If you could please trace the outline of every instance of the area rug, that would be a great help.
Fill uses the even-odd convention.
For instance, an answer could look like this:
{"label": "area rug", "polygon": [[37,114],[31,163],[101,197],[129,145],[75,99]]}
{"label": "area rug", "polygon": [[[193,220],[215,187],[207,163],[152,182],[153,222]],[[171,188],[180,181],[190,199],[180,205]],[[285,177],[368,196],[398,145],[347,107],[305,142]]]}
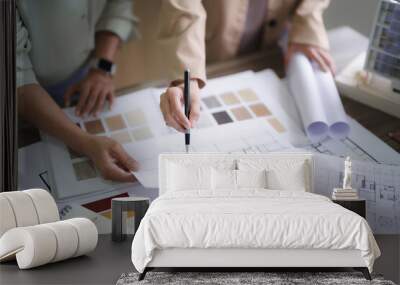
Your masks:
{"label": "area rug", "polygon": [[180,285],[189,284],[238,285],[254,284],[279,285],[314,284],[335,285],[355,285],[362,284],[385,285],[396,285],[392,281],[384,280],[382,276],[378,275],[373,275],[373,281],[366,280],[360,272],[320,272],[316,273],[312,272],[226,272],[148,272],[144,280],[138,281],[139,273],[130,273],[122,274],[116,284],[119,285],[134,285],[138,284],[143,285],[150,284],[165,285],[163,284]]}

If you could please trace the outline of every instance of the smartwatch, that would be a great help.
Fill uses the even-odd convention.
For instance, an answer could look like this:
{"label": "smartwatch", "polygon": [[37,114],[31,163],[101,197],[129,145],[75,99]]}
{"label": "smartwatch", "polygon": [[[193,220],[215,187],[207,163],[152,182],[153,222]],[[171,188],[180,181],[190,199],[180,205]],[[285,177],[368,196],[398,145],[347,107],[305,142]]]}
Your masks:
{"label": "smartwatch", "polygon": [[94,69],[98,69],[103,71],[109,75],[112,76],[115,74],[116,70],[116,65],[112,62],[108,60],[101,58],[92,58],[89,63],[89,67]]}

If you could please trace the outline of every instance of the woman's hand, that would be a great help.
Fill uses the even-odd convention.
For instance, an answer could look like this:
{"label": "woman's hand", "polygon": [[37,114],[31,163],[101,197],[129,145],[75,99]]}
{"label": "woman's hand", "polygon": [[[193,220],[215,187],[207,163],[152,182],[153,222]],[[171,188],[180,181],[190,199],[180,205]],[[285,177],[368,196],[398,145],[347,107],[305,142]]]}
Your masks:
{"label": "woman's hand", "polygon": [[334,76],[335,72],[335,65],[328,51],[325,50],[316,46],[308,45],[305,44],[289,43],[288,49],[285,56],[285,67],[290,63],[291,58],[296,52],[300,52],[304,54],[309,60],[317,63],[324,72],[330,71]]}
{"label": "woman's hand", "polygon": [[191,80],[190,87],[190,112],[189,119],[185,116],[183,108],[184,100],[184,89],[183,84],[175,87],[169,87],[161,96],[160,103],[160,107],[165,121],[168,126],[172,127],[181,132],[194,127],[199,118],[200,114],[200,97],[199,95],[200,91],[197,80]]}
{"label": "woman's hand", "polygon": [[119,143],[107,137],[89,135],[84,147],[84,152],[94,163],[104,179],[121,182],[134,182],[135,179],[131,172],[138,170],[138,162],[131,157],[123,148]]}
{"label": "woman's hand", "polygon": [[96,116],[103,110],[105,101],[108,100],[111,108],[114,101],[114,85],[111,76],[100,70],[91,69],[83,80],[77,84],[70,86],[65,93],[64,98],[65,106],[69,106],[71,97],[76,93],[80,94],[78,103],[75,110],[75,113],[77,116],[94,115]]}

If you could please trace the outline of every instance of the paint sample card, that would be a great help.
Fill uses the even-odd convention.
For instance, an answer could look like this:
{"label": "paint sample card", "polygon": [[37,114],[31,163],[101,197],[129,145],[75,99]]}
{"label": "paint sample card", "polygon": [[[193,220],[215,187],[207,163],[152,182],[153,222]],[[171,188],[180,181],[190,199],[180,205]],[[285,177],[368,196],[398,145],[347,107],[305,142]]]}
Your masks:
{"label": "paint sample card", "polygon": [[[231,132],[241,132],[239,126],[244,123],[248,124],[248,128],[257,133],[257,127],[268,129],[269,135],[260,139],[242,141],[232,137],[235,141],[230,141],[228,137],[223,135],[217,144],[212,144],[214,149],[221,151],[244,149],[249,152],[257,152],[277,150],[283,149],[282,144],[291,135],[279,114],[284,112],[278,107],[270,104],[268,100],[263,100],[262,94],[267,92],[259,90],[259,84],[254,84],[255,76],[251,71],[236,75],[210,80],[207,85],[202,91],[200,103],[201,115],[192,132],[192,145],[196,151],[206,151],[210,149],[209,144],[222,134],[225,134],[227,129]],[[153,155],[162,151],[184,151],[184,136],[166,125],[159,109],[160,94],[165,90],[149,88],[123,96],[117,97],[112,110],[106,110],[98,117],[80,118],[75,116],[73,108],[65,109],[65,113],[86,132],[96,135],[106,136],[120,143],[131,156],[138,160],[142,170],[135,174],[143,185],[154,187],[154,173],[158,172],[153,167],[146,171],[149,161],[153,161]],[[99,172],[90,160],[70,151],[60,142],[53,138],[44,135],[53,171],[52,175],[56,185],[56,198],[62,199],[97,192],[108,191],[120,186],[120,184],[105,180],[101,177]],[[157,142],[155,149],[151,149],[155,142],[163,141],[165,137],[172,137],[167,140],[175,143],[160,146]],[[281,143],[275,145],[276,135]],[[203,144],[202,133],[206,139]]]}

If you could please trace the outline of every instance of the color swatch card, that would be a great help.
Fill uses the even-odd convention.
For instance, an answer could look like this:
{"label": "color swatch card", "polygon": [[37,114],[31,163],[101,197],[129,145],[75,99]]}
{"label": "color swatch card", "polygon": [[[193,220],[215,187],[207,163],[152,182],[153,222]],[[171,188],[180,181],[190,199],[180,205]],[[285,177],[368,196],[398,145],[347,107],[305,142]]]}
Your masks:
{"label": "color swatch card", "polygon": [[[85,131],[94,135],[109,137],[124,145],[135,142],[145,141],[154,137],[158,137],[172,133],[170,129],[166,127],[158,108],[158,104],[155,96],[154,89],[147,89],[125,96],[118,97],[112,110],[106,110],[97,118],[92,117],[82,118],[74,116],[74,108],[63,109],[69,118]],[[52,176],[55,186],[56,199],[64,199],[69,197],[101,191],[108,191],[115,188],[121,187],[122,185],[105,180],[100,177],[100,173],[95,167],[92,161],[66,147],[63,143],[52,137],[42,133],[43,140],[45,141],[49,159],[52,170]]]}
{"label": "color swatch card", "polygon": [[[263,145],[267,148],[283,150],[283,146],[291,148],[291,136],[297,132],[296,136],[305,138],[299,129],[293,131],[294,122],[290,128],[287,123],[289,119],[283,117],[284,112],[279,105],[262,99],[265,91],[256,80],[253,72],[245,72],[233,75],[210,80],[201,95],[201,115],[198,123],[193,133],[192,141],[195,151],[228,151],[224,145],[236,144],[232,150],[249,149],[254,145]],[[181,151],[184,146],[183,135],[166,126],[159,108],[160,94],[165,90],[150,88],[118,97],[111,111],[106,109],[98,118],[91,117],[83,118],[75,117],[73,108],[65,109],[65,113],[81,128],[90,134],[109,137],[119,142],[136,159],[141,163],[141,170],[134,174],[145,187],[157,187],[156,181],[157,171],[152,163],[148,167],[149,161],[154,161],[155,155],[167,151]],[[116,189],[125,186],[102,179],[94,165],[89,159],[72,151],[59,141],[43,134],[52,170],[52,176],[55,186],[56,199],[64,199],[79,195]],[[253,131],[253,136],[263,134],[252,145],[240,138],[247,129]],[[232,133],[231,137],[223,135],[222,140],[210,147],[209,141],[201,138],[212,138],[215,143],[216,138],[225,133]],[[279,147],[268,141],[278,141]],[[159,147],[149,147],[155,144]]]}

